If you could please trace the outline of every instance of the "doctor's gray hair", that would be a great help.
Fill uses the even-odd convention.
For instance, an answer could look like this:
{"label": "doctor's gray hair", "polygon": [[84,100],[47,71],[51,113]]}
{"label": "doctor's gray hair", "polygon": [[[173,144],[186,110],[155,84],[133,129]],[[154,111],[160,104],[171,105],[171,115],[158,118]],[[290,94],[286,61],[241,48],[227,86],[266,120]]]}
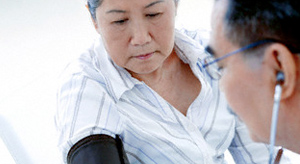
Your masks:
{"label": "doctor's gray hair", "polygon": [[[96,9],[102,4],[104,0],[87,0],[87,3],[89,11],[93,19],[96,20]],[[179,1],[180,0],[174,0],[175,4],[177,5]]]}

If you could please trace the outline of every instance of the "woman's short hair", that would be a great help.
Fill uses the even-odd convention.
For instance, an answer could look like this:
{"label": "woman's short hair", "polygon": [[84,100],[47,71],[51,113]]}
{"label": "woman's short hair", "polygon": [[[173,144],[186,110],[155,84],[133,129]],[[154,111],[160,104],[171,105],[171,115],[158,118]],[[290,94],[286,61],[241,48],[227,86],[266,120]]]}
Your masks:
{"label": "woman's short hair", "polygon": [[[101,5],[104,0],[87,0],[87,3],[89,11],[93,19],[96,20],[96,9]],[[180,1],[178,0],[174,0],[176,4]]]}

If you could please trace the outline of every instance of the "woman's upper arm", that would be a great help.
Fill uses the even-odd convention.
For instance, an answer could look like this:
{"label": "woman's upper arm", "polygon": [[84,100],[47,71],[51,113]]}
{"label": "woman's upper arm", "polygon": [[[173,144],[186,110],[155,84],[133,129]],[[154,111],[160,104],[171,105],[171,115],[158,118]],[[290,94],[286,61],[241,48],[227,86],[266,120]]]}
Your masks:
{"label": "woman's upper arm", "polygon": [[88,136],[95,134],[105,134],[113,137],[114,138],[116,134],[120,134],[121,119],[119,116],[115,103],[106,90],[104,84],[99,81],[93,79],[80,73],[78,74],[74,74],[64,79],[58,91],[57,96],[57,103],[56,124],[59,135],[59,146],[62,151],[63,158],[66,163],[67,154],[71,147],[80,140]]}

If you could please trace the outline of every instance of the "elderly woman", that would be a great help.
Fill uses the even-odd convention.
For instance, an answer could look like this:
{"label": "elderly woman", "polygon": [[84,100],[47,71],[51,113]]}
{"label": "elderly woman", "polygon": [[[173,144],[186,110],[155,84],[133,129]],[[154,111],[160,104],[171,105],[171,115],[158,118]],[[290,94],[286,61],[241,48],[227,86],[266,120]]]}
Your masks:
{"label": "elderly woman", "polygon": [[[266,145],[254,143],[250,140],[244,125],[227,109],[227,104],[223,96],[218,89],[218,82],[212,80],[201,68],[200,60],[206,56],[199,40],[197,41],[175,29],[175,19],[178,0],[89,0],[87,5],[92,17],[96,31],[101,35],[92,47],[82,54],[77,61],[70,64],[64,72],[58,94],[58,111],[56,117],[57,127],[60,133],[59,143],[65,163],[87,163],[91,164],[104,162],[111,163],[169,163],[224,163],[224,153],[228,147],[237,163],[265,163],[268,159],[268,151]],[[195,32],[193,38],[199,38]]]}

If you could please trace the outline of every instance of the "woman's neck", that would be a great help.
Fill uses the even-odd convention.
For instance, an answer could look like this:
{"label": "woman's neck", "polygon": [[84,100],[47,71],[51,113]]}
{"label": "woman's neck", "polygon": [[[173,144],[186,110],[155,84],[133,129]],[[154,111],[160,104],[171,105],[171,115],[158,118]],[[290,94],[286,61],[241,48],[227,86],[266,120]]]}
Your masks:
{"label": "woman's neck", "polygon": [[181,65],[183,64],[179,57],[177,55],[175,51],[172,51],[172,52],[165,60],[162,65],[152,72],[147,74],[136,74],[131,72],[132,76],[136,78],[141,81],[145,82],[146,84],[152,88],[159,86],[165,82],[171,80],[176,74],[180,73],[181,69]]}
{"label": "woman's neck", "polygon": [[143,81],[151,88],[163,98],[173,106],[185,116],[189,107],[199,94],[201,89],[201,83],[193,73],[189,65],[185,63],[179,58],[174,51],[163,63],[163,65],[153,73],[137,77],[139,80]]}

